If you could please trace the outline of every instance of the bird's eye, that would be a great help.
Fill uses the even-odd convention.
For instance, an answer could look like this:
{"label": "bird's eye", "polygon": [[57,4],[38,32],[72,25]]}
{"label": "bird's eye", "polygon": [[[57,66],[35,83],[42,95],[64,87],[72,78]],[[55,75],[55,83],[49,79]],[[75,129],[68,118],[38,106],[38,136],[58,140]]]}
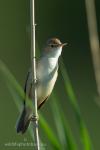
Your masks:
{"label": "bird's eye", "polygon": [[54,46],[52,43],[51,45],[52,49]]}

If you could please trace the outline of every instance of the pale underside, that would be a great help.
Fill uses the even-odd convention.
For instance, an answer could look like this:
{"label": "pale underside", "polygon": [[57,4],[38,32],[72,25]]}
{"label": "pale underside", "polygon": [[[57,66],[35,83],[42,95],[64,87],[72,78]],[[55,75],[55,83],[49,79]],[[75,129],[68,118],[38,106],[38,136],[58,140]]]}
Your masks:
{"label": "pale underside", "polygon": [[[49,68],[47,68],[48,66],[47,67],[48,64],[43,62],[45,61],[42,58],[41,60],[37,62],[37,69],[36,67],[37,73],[37,82],[36,86],[37,92],[37,100],[38,108],[40,108],[44,102],[50,95],[52,91],[56,81],[58,73],[58,66],[57,64],[55,68],[51,70],[50,67]],[[29,71],[26,83],[25,87],[26,85],[26,91],[25,91],[28,96],[32,99],[32,75],[31,71]],[[52,65],[51,67],[52,68]]]}

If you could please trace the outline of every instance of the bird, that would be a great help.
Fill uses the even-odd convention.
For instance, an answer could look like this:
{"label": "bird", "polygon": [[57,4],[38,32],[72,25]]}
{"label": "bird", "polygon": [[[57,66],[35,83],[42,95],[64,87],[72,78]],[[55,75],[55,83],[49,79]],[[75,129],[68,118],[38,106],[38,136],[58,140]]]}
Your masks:
{"label": "bird", "polygon": [[[62,43],[58,38],[54,37],[55,38],[51,38],[48,40],[47,41],[43,49],[43,51],[40,57],[37,61],[36,64],[36,73],[37,81],[36,85],[37,97],[37,106],[39,110],[44,104],[47,100],[51,94],[58,76],[58,60],[62,52],[62,48],[66,45],[68,44],[66,43]],[[32,108],[26,105],[26,101],[28,100],[24,99],[23,108],[21,113],[18,119],[16,129],[18,134],[19,133],[25,133],[30,123],[31,119],[33,115],[33,113]],[[28,72],[26,80],[24,89],[25,95],[27,95],[31,100],[32,98],[32,71],[31,68]]]}

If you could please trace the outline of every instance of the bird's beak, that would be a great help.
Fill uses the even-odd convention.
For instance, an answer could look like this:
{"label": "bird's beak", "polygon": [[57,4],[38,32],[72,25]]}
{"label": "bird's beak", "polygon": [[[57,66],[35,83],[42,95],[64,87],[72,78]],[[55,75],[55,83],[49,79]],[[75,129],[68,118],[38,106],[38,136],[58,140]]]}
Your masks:
{"label": "bird's beak", "polygon": [[68,45],[68,43],[64,43],[60,45],[62,46],[60,47],[65,47],[63,46]]}

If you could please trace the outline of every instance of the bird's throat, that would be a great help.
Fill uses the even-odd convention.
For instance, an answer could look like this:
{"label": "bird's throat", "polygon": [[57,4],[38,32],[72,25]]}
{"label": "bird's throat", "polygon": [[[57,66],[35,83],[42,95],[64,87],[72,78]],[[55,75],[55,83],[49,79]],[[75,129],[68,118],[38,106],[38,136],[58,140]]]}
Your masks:
{"label": "bird's throat", "polygon": [[61,55],[62,48],[57,48],[59,49],[54,50],[47,54],[45,53],[40,59],[37,72],[37,75],[40,80],[47,78],[55,69],[58,64],[58,60],[60,55]]}

